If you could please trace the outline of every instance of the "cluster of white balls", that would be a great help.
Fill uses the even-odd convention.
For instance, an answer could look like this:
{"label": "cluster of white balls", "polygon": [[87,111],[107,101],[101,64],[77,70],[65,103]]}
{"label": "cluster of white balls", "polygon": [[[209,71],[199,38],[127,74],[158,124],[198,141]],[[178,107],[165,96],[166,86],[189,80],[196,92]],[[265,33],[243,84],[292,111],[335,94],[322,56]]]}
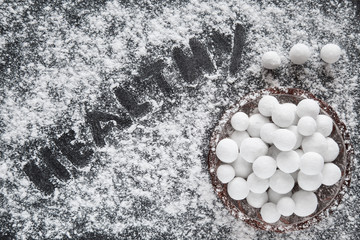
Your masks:
{"label": "cluster of white balls", "polygon": [[[295,45],[290,49],[289,56],[291,61],[295,64],[299,65],[303,64],[310,58],[311,54],[310,48],[304,44],[300,43]],[[339,46],[335,44],[327,44],[321,48],[320,55],[321,59],[327,63],[334,63],[339,60],[341,54],[341,50]],[[269,51],[264,54],[262,58],[262,64],[264,68],[269,69],[274,69],[278,68],[281,64],[281,59],[278,53],[274,51]]]}
{"label": "cluster of white balls", "polygon": [[[336,159],[339,153],[339,146],[333,139],[329,137],[333,129],[333,121],[329,116],[320,114],[320,108],[317,102],[311,99],[304,99],[296,105],[291,103],[280,104],[274,96],[266,95],[259,101],[257,110],[250,116],[243,112],[236,112],[231,119],[231,125],[235,130],[230,136],[219,141],[216,148],[216,155],[222,163],[217,169],[217,177],[222,183],[227,184],[227,191],[230,197],[235,200],[242,200],[246,198],[249,205],[255,208],[261,208],[260,213],[264,221],[268,223],[274,223],[279,220],[280,216],[289,216],[293,214],[304,217],[314,213],[317,208],[318,200],[314,193],[322,184],[329,186],[338,182],[341,177],[341,169],[332,162]],[[296,181],[301,189],[292,194]]]}

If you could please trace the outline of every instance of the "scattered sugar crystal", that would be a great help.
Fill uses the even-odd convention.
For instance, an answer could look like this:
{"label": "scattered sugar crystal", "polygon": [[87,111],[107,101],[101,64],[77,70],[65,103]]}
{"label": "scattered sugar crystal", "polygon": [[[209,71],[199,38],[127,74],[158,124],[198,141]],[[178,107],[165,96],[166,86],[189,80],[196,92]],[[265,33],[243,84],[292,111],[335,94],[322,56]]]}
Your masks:
{"label": "scattered sugar crystal", "polygon": [[332,138],[328,137],[326,139],[327,147],[327,151],[323,152],[322,156],[324,157],[324,161],[327,162],[331,162],[335,160],[339,154],[339,150],[340,151],[338,143],[335,142]]}
{"label": "scattered sugar crystal", "polygon": [[299,216],[302,217],[308,216],[313,213],[314,213],[317,208],[318,202],[316,195],[312,192],[301,190],[297,192],[295,192],[292,196],[293,201],[294,199],[295,204],[295,208],[294,213]]}
{"label": "scattered sugar crystal", "polygon": [[292,131],[285,129],[277,129],[273,134],[274,137],[273,140],[274,145],[280,150],[283,151],[289,151],[293,149],[296,144],[297,140],[296,136]]}
{"label": "scattered sugar crystal", "polygon": [[238,177],[247,178],[252,171],[252,164],[246,161],[242,158],[240,154],[239,153],[237,160],[236,160],[232,163],[231,164],[233,167],[235,171],[235,176]]}
{"label": "scattered sugar crystal", "polygon": [[241,145],[240,152],[242,158],[251,163],[253,163],[259,156],[263,156],[267,154],[268,150],[268,146],[259,138],[246,138],[248,139],[244,139]]}
{"label": "scattered sugar crystal", "polygon": [[300,166],[300,171],[308,175],[316,175],[320,173],[321,173],[322,170],[324,165],[324,161],[323,157],[319,154],[315,152],[306,152],[300,159],[300,163],[299,168]]}
{"label": "scattered sugar crystal", "polygon": [[252,166],[252,168],[256,176],[260,178],[265,179],[270,178],[275,172],[277,167],[277,163],[276,162],[272,157],[268,156],[259,156],[254,162]]}
{"label": "scattered sugar crystal", "polygon": [[317,125],[315,119],[309,116],[305,116],[300,118],[298,123],[297,126],[298,131],[301,135],[305,136],[309,136],[313,134],[317,129]]}
{"label": "scattered sugar crystal", "polygon": [[290,105],[283,104],[279,104],[275,106],[272,112],[272,121],[278,126],[284,128],[289,127],[294,121],[296,116],[294,110]]}
{"label": "scattered sugar crystal", "polygon": [[239,150],[241,145],[241,144],[243,140],[250,137],[248,133],[246,132],[248,131],[234,131],[230,136],[231,139],[233,140],[237,143]]}
{"label": "scattered sugar crystal", "polygon": [[299,44],[295,44],[290,50],[289,55],[291,61],[295,64],[303,64],[310,58],[311,52],[308,46],[304,44],[300,43]]}
{"label": "scattered sugar crystal", "polygon": [[228,183],[227,188],[228,193],[231,198],[235,200],[241,200],[246,198],[249,193],[249,187],[247,181],[243,178],[239,177],[235,177],[233,180]]}
{"label": "scattered sugar crystal", "polygon": [[234,114],[231,119],[231,124],[234,129],[238,131],[244,131],[248,128],[249,124],[249,118],[247,114],[243,112],[238,112]]}
{"label": "scattered sugar crystal", "polygon": [[267,192],[259,193],[255,193],[251,191],[250,191],[246,199],[248,204],[253,207],[256,208],[261,208],[268,200],[268,196]]}
{"label": "scattered sugar crystal", "polygon": [[290,197],[292,195],[290,190],[288,193],[282,194],[276,192],[270,188],[269,188],[268,192],[267,190],[269,201],[275,203],[276,205],[278,201],[283,197]]}
{"label": "scattered sugar crystal", "polygon": [[280,218],[281,216],[279,212],[278,213],[277,208],[275,204],[271,202],[267,202],[269,203],[265,203],[261,208],[260,213],[263,220],[268,223],[273,223],[277,222]]}
{"label": "scattered sugar crystal", "polygon": [[328,137],[331,133],[333,129],[333,120],[328,116],[323,114],[319,114],[316,119],[317,129],[316,131],[322,134],[323,136]]}
{"label": "scattered sugar crystal", "polygon": [[339,60],[341,53],[341,49],[338,45],[334,44],[325,44],[327,45],[323,46],[320,52],[320,55],[321,59],[327,63],[331,63],[330,64],[334,63]]}
{"label": "scattered sugar crystal", "polygon": [[258,109],[260,113],[264,116],[269,117],[272,115],[272,112],[275,106],[277,106],[279,103],[277,99],[273,96],[268,95],[264,95],[260,100],[258,104]]}
{"label": "scattered sugar crystal", "polygon": [[277,157],[276,160],[277,165],[280,170],[286,173],[292,173],[299,169],[300,158],[298,154],[294,151],[292,150],[290,151],[280,152]]}
{"label": "scattered sugar crystal", "polygon": [[264,53],[264,55],[262,57],[262,64],[264,68],[269,69],[275,69],[279,67],[281,63],[281,61],[280,57],[277,52],[273,51],[271,51]]}
{"label": "scattered sugar crystal", "polygon": [[289,216],[293,214],[295,209],[295,204],[294,200],[290,197],[282,197],[278,202],[276,206],[279,213],[284,216]]}
{"label": "scattered sugar crystal", "polygon": [[260,137],[265,143],[272,144],[273,142],[273,135],[274,131],[279,129],[280,128],[273,123],[267,123],[263,125],[260,130]]}
{"label": "scattered sugar crystal", "polygon": [[269,183],[270,188],[276,192],[282,194],[289,193],[287,192],[291,191],[294,186],[294,180],[290,174],[282,172],[281,170],[277,170],[274,175],[270,178]]}
{"label": "scattered sugar crystal", "polygon": [[303,138],[303,137],[298,131],[298,130],[297,126],[291,125],[293,126],[288,127],[287,129],[294,133],[296,137],[297,141],[296,139],[296,143],[294,147],[293,146],[293,150],[297,149],[301,146]]}
{"label": "scattered sugar crystal", "polygon": [[320,154],[324,154],[327,150],[328,152],[328,142],[326,139],[321,133],[315,132],[313,135],[309,136],[303,138],[302,145],[302,149],[305,153],[308,152],[316,152]]}
{"label": "scattered sugar crystal", "polygon": [[217,144],[216,150],[216,154],[217,156],[222,162],[226,163],[230,163],[236,160],[238,156],[238,151],[239,151],[237,143],[234,140],[227,138],[223,139]]}
{"label": "scattered sugar crystal", "polygon": [[219,180],[223,183],[227,183],[231,181],[235,176],[235,171],[233,167],[231,165],[227,164],[221,164],[217,169],[217,176]]}
{"label": "scattered sugar crystal", "polygon": [[249,121],[249,125],[247,131],[251,137],[260,137],[260,130],[263,125],[270,122],[269,118],[265,117],[258,113],[251,116],[250,115]]}
{"label": "scattered sugar crystal", "polygon": [[322,177],[323,175],[322,184],[329,186],[333,185],[339,181],[341,177],[341,172],[340,168],[336,165],[332,163],[326,163],[322,171]]}
{"label": "scattered sugar crystal", "polygon": [[248,185],[250,190],[255,193],[261,193],[266,192],[266,191],[269,187],[269,179],[262,179],[258,177],[253,173],[252,173],[248,176],[247,181]]}
{"label": "scattered sugar crystal", "polygon": [[300,118],[305,116],[309,116],[315,119],[316,119],[320,111],[320,108],[318,104],[315,100],[311,99],[304,99],[300,101],[297,106],[297,114]]}
{"label": "scattered sugar crystal", "polygon": [[314,175],[307,175],[301,171],[298,173],[297,180],[298,184],[303,190],[310,191],[315,191],[320,187],[322,183],[323,177],[321,173]]}

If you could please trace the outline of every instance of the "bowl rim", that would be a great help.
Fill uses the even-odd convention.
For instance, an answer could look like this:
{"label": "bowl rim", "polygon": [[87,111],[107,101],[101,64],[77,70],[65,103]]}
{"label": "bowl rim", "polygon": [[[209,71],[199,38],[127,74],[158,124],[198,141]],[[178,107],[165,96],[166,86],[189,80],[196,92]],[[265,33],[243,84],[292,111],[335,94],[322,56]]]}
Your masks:
{"label": "bowl rim", "polygon": [[[338,207],[350,184],[351,178],[351,169],[353,165],[353,159],[354,151],[350,139],[350,135],[345,125],[338,116],[335,110],[328,104],[324,101],[315,97],[313,94],[305,90],[296,88],[273,87],[252,92],[243,97],[233,105],[230,106],[223,114],[212,132],[209,145],[208,164],[208,170],[210,174],[212,184],[215,192],[228,210],[233,216],[242,220],[254,228],[264,230],[282,233],[282,232],[286,232],[302,230],[307,228],[327,217]],[[344,144],[344,152],[346,155],[346,161],[342,183],[338,192],[333,198],[332,200],[322,211],[316,212],[308,220],[289,225],[289,227],[279,226],[263,222],[250,217],[245,214],[241,211],[241,206],[240,201],[236,201],[236,206],[227,194],[226,188],[224,188],[222,183],[217,179],[215,170],[213,167],[216,162],[216,156],[215,152],[216,144],[219,140],[219,136],[221,131],[229,120],[229,115],[235,113],[236,111],[247,103],[256,99],[264,95],[281,95],[292,95],[315,100],[319,103],[320,108],[330,116],[339,130]],[[216,186],[222,185],[222,191]]]}

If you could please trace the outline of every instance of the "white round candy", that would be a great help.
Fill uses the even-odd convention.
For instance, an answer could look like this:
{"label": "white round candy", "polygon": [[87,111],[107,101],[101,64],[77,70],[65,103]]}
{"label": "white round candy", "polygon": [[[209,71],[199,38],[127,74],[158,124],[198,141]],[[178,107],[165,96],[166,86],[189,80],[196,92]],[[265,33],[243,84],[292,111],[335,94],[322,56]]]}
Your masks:
{"label": "white round candy", "polygon": [[282,197],[278,202],[276,206],[279,213],[284,216],[289,216],[293,214],[295,209],[295,203],[293,199],[289,197]]}
{"label": "white round candy", "polygon": [[242,158],[240,154],[239,154],[238,158],[232,163],[231,164],[233,167],[235,171],[235,176],[238,177],[247,178],[252,171],[252,164],[246,161]]}
{"label": "white round candy", "polygon": [[259,138],[246,138],[248,139],[244,139],[241,145],[240,150],[240,154],[242,158],[251,163],[253,162],[260,156],[266,155],[268,151],[268,146]]}
{"label": "white round candy", "polygon": [[321,133],[322,135],[326,137],[330,135],[333,129],[333,121],[329,116],[321,114],[322,115],[318,115],[316,119],[317,128],[317,132]]}
{"label": "white round candy", "polygon": [[327,162],[331,162],[335,160],[339,154],[339,146],[332,138],[328,137],[329,138],[326,138],[327,147],[327,151],[323,152],[324,161]]}
{"label": "white round candy", "polygon": [[317,208],[318,202],[316,195],[312,192],[310,192],[301,190],[293,194],[292,199],[294,200],[295,204],[295,208],[294,213],[300,217],[304,217],[314,213]]}
{"label": "white round candy", "polygon": [[269,69],[275,69],[279,67],[281,63],[281,60],[279,55],[274,51],[269,51],[264,54],[262,58],[262,64],[264,68]]}
{"label": "white round candy", "polygon": [[260,114],[255,114],[251,116],[250,115],[249,121],[249,125],[247,131],[251,137],[260,137],[260,130],[263,125],[270,122],[270,120],[266,117],[265,117]]}
{"label": "white round candy", "polygon": [[226,139],[222,139],[217,145],[216,150],[216,155],[222,162],[226,163],[230,163],[236,160],[238,156],[238,147],[237,143],[233,140],[228,138],[224,138]]}
{"label": "white round candy", "polygon": [[309,116],[305,116],[300,118],[297,126],[298,130],[299,133],[304,136],[309,136],[316,132],[317,126],[315,119]]}
{"label": "white round candy", "polygon": [[236,142],[238,146],[239,150],[241,145],[241,144],[243,140],[250,137],[248,133],[245,131],[234,131],[230,136],[230,138]]}
{"label": "white round candy", "polygon": [[266,95],[261,98],[258,104],[258,109],[260,113],[264,116],[269,117],[272,115],[272,112],[275,106],[279,104],[277,99],[276,98],[272,96]]}
{"label": "white round candy", "polygon": [[284,129],[277,129],[273,134],[274,137],[273,142],[274,144],[279,150],[284,151],[289,151],[293,149],[297,141],[296,135],[292,132],[290,130]]}
{"label": "white round candy", "polygon": [[292,151],[280,152],[278,155],[276,159],[277,165],[280,170],[286,173],[292,173],[299,169],[300,158],[298,154],[295,151],[291,150]]}
{"label": "white round candy", "polygon": [[231,165],[225,164],[221,165],[217,168],[217,176],[219,180],[223,183],[227,183],[231,181],[235,176],[235,172],[234,168]]}
{"label": "white round candy", "polygon": [[249,193],[249,188],[248,184],[246,180],[240,177],[235,177],[233,180],[228,183],[227,188],[228,193],[231,198],[235,200],[241,200],[246,198]]}
{"label": "white round candy", "polygon": [[267,155],[275,159],[277,158],[277,156],[281,151],[278,149],[277,149],[275,145],[271,145],[268,150],[268,151]]}
{"label": "white round candy", "polygon": [[296,125],[298,122],[299,118],[296,113],[297,111],[297,106],[295,104],[291,103],[284,103],[282,104],[288,107],[294,112],[295,117],[293,123],[292,121],[292,125]]}
{"label": "white round candy", "polygon": [[308,152],[316,152],[320,154],[324,154],[328,149],[328,143],[325,137],[321,134],[317,132],[316,131],[313,135],[309,136],[303,138],[302,144],[302,148],[305,153]]}
{"label": "white round candy", "polygon": [[304,64],[309,58],[311,54],[309,47],[304,44],[300,44],[302,43],[294,45],[290,50],[289,55],[291,61],[295,64]]}
{"label": "white round candy", "polygon": [[304,151],[302,149],[299,149],[295,150],[296,154],[297,152],[300,158],[304,155]]}
{"label": "white round candy", "polygon": [[275,106],[272,112],[272,121],[278,126],[283,128],[288,127],[294,122],[295,118],[295,113],[290,105],[280,104],[279,104]]}
{"label": "white round candy", "polygon": [[293,146],[293,150],[296,149],[297,149],[301,146],[303,138],[303,137],[298,131],[298,127],[296,126],[291,126],[287,128],[289,130],[295,134],[297,141],[296,139],[296,143],[294,147]]}
{"label": "white round candy", "polygon": [[291,191],[294,186],[294,180],[290,174],[282,172],[283,171],[277,170],[274,175],[270,178],[269,183],[270,188],[276,192],[282,194],[289,193],[287,192]]}
{"label": "white round candy", "polygon": [[238,131],[244,131],[248,128],[249,124],[249,118],[247,114],[243,112],[238,112],[234,114],[231,119],[231,124],[234,129]]}
{"label": "white round candy", "polygon": [[278,201],[283,197],[290,197],[291,195],[291,191],[287,192],[289,193],[284,194],[280,194],[274,191],[270,188],[267,193],[268,193],[269,202],[270,201],[276,204],[277,204]]}
{"label": "white round candy", "polygon": [[315,152],[307,152],[301,157],[300,162],[300,171],[308,175],[316,175],[320,173],[321,173],[322,170],[324,165],[324,161],[323,157],[319,154]]}
{"label": "white round candy", "polygon": [[323,178],[322,180],[322,184],[329,186],[333,185],[339,181],[341,177],[341,172],[340,168],[336,165],[332,163],[326,163],[322,171]]}
{"label": "white round candy", "polygon": [[268,203],[266,203],[261,207],[260,214],[263,220],[268,223],[273,223],[277,222],[280,218],[281,216],[279,212],[278,212],[275,204],[270,202]]}
{"label": "white round candy", "polygon": [[323,177],[321,173],[314,175],[307,175],[300,171],[298,174],[297,180],[298,184],[303,190],[310,191],[314,191],[318,189],[321,186]]}
{"label": "white round candy", "polygon": [[273,142],[273,135],[274,131],[279,129],[280,128],[273,123],[267,123],[263,125],[260,130],[260,137],[265,143],[272,144]]}
{"label": "white round candy", "polygon": [[297,106],[297,114],[300,118],[305,116],[309,116],[315,119],[316,119],[320,111],[320,108],[318,104],[315,100],[311,99],[304,99],[300,101]]}
{"label": "white round candy", "polygon": [[258,194],[259,193],[254,193],[250,191],[246,199],[249,205],[255,208],[261,208],[268,200],[268,194],[265,192]]}
{"label": "white round candy", "polygon": [[327,45],[323,46],[320,52],[320,56],[322,60],[328,63],[334,63],[339,60],[341,54],[341,50],[339,46],[335,44],[325,44]]}
{"label": "white round candy", "polygon": [[260,178],[265,179],[269,178],[275,173],[277,166],[276,162],[272,157],[268,156],[259,156],[254,162],[252,168],[256,176]]}
{"label": "white round candy", "polygon": [[262,179],[258,177],[253,173],[252,173],[248,176],[247,181],[248,185],[250,190],[255,193],[262,193],[266,191],[268,189],[269,185],[269,180],[267,179]]}

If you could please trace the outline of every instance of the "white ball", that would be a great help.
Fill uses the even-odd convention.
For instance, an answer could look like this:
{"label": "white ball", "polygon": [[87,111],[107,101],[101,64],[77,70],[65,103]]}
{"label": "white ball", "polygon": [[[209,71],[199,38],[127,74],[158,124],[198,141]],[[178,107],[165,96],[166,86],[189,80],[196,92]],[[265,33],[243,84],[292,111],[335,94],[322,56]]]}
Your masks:
{"label": "white ball", "polygon": [[289,193],[284,194],[280,194],[276,192],[270,188],[269,189],[267,193],[268,193],[269,202],[270,201],[276,204],[277,204],[278,201],[283,197],[290,197],[291,195],[291,191],[287,192]]}
{"label": "white ball", "polygon": [[250,191],[246,199],[248,204],[253,207],[256,208],[261,208],[268,200],[268,194],[265,192],[258,194],[259,193],[254,193]]}
{"label": "white ball", "polygon": [[329,116],[321,114],[322,115],[318,115],[316,119],[317,128],[317,132],[318,132],[325,136],[326,137],[330,135],[333,129],[333,121]]}
{"label": "white ball", "polygon": [[258,104],[258,109],[260,113],[264,116],[269,117],[272,115],[272,112],[275,106],[279,104],[278,100],[274,97],[269,95],[264,95],[260,100]]}
{"label": "white ball", "polygon": [[309,136],[313,134],[314,134],[317,129],[317,125],[315,119],[309,116],[305,116],[300,118],[297,126],[298,130],[299,133],[304,136]]}
{"label": "white ball", "polygon": [[265,179],[270,178],[275,172],[277,167],[276,162],[272,157],[268,156],[259,156],[254,162],[252,168],[256,176],[260,178]]}
{"label": "white ball", "polygon": [[245,131],[234,131],[230,136],[230,138],[236,142],[238,146],[239,150],[241,145],[241,144],[243,140],[250,137],[248,133]]}
{"label": "white ball", "polygon": [[261,193],[266,192],[269,186],[269,180],[267,179],[262,179],[258,177],[253,173],[252,173],[248,176],[247,181],[248,185],[250,190],[255,193]]}
{"label": "white ball", "polygon": [[240,148],[240,154],[243,159],[251,163],[252,163],[260,156],[266,155],[268,151],[268,146],[259,138],[248,138],[244,140],[243,141]]}
{"label": "white ball", "polygon": [[233,140],[228,138],[224,138],[226,139],[222,139],[217,145],[216,150],[216,155],[222,162],[226,163],[230,163],[236,160],[237,159],[239,150],[238,147],[237,143]]}
{"label": "white ball", "polygon": [[294,133],[296,137],[297,141],[296,139],[296,143],[294,147],[293,146],[293,150],[297,149],[301,146],[303,138],[303,136],[298,132],[298,128],[297,126],[293,126],[293,125],[287,128],[287,129]]}
{"label": "white ball", "polygon": [[323,46],[320,52],[320,56],[322,60],[328,63],[334,63],[339,60],[341,54],[341,50],[339,46],[335,44],[325,44],[327,45]]}
{"label": "white ball", "polygon": [[318,104],[315,100],[311,99],[304,99],[300,101],[297,106],[297,114],[300,118],[305,116],[309,116],[315,119],[317,118],[317,116],[320,112],[320,108]]}
{"label": "white ball", "polygon": [[282,172],[283,171],[277,170],[274,175],[270,178],[269,183],[270,188],[276,192],[282,194],[289,193],[287,192],[291,191],[294,186],[294,180],[290,174]]}
{"label": "white ball", "polygon": [[235,200],[241,200],[246,198],[249,193],[249,188],[248,184],[246,180],[240,177],[235,177],[233,180],[228,183],[227,188],[228,193],[231,198]]}
{"label": "white ball", "polygon": [[273,223],[277,222],[280,218],[281,216],[279,212],[278,212],[275,204],[270,202],[266,203],[261,207],[260,214],[263,220],[268,223]]}
{"label": "white ball", "polygon": [[328,143],[325,137],[321,134],[317,132],[316,131],[313,135],[309,136],[303,138],[302,144],[302,148],[305,153],[308,152],[316,152],[320,154],[324,154],[328,149]]}
{"label": "white ball", "polygon": [[227,183],[231,181],[235,176],[235,172],[234,168],[230,165],[226,164],[222,164],[224,165],[220,165],[217,169],[217,176],[221,183]]}
{"label": "white ball", "polygon": [[324,161],[323,157],[319,154],[315,152],[307,152],[301,157],[300,162],[300,166],[299,164],[300,171],[308,175],[316,175],[320,173],[321,173],[322,170],[324,165]]}
{"label": "white ball", "polygon": [[297,140],[296,135],[292,132],[290,130],[284,129],[277,129],[273,134],[274,137],[273,140],[274,145],[280,150],[283,151],[289,151],[293,149],[296,144]]}
{"label": "white ball", "polygon": [[268,150],[268,151],[267,155],[275,159],[277,158],[277,156],[281,151],[278,149],[277,149],[275,145],[271,145]]}
{"label": "white ball", "polygon": [[281,63],[281,61],[280,56],[276,53],[278,52],[273,51],[269,51],[264,54],[262,58],[262,64],[264,68],[269,69],[275,69],[279,67]]}
{"label": "white ball", "polygon": [[276,206],[279,213],[284,216],[289,216],[293,214],[295,209],[295,203],[293,199],[289,197],[282,197],[278,202]]}
{"label": "white ball", "polygon": [[249,125],[247,131],[251,137],[260,137],[260,130],[263,125],[270,122],[269,118],[265,117],[260,114],[255,114],[251,116],[250,115],[249,121]]}
{"label": "white ball", "polygon": [[315,212],[317,208],[318,202],[316,195],[312,192],[310,192],[301,190],[293,194],[292,199],[294,200],[295,204],[295,208],[294,213],[300,217],[304,217],[309,215]]}
{"label": "white ball", "polygon": [[329,138],[326,138],[327,147],[327,151],[323,152],[324,161],[327,162],[331,162],[335,160],[339,154],[339,146],[332,138],[328,137]]}
{"label": "white ball", "polygon": [[295,64],[304,64],[310,57],[311,53],[309,47],[304,44],[300,44],[302,43],[294,45],[290,50],[289,55],[291,61]]}
{"label": "white ball", "polygon": [[263,125],[260,130],[260,137],[265,143],[272,144],[273,142],[273,135],[274,131],[279,129],[280,128],[273,123],[267,123]]}
{"label": "white ball", "polygon": [[244,131],[248,128],[249,124],[249,118],[247,114],[243,112],[238,112],[234,114],[231,119],[231,124],[234,129],[238,131]]}
{"label": "white ball", "polygon": [[314,175],[307,175],[300,171],[298,174],[298,176],[297,180],[298,184],[303,190],[310,191],[315,191],[320,187],[322,183],[323,177],[321,173]]}
{"label": "white ball", "polygon": [[275,106],[272,112],[272,121],[278,126],[284,128],[288,127],[294,122],[295,118],[295,112],[293,111],[294,109],[289,105],[283,104],[279,104]]}
{"label": "white ball", "polygon": [[295,151],[291,150],[292,151],[280,152],[278,155],[276,159],[277,165],[280,170],[286,173],[292,173],[299,169],[300,158],[298,154]]}
{"label": "white ball", "polygon": [[323,178],[322,180],[322,184],[329,186],[333,185],[339,181],[341,177],[341,172],[340,168],[336,165],[332,163],[326,163],[322,171]]}
{"label": "white ball", "polygon": [[235,176],[238,177],[247,178],[252,171],[252,164],[246,161],[242,158],[240,154],[239,154],[238,158],[232,163],[231,164],[233,167],[235,171]]}
{"label": "white ball", "polygon": [[293,123],[292,121],[292,125],[296,125],[298,122],[299,118],[296,113],[297,111],[297,106],[293,103],[284,103],[282,104],[290,108],[294,113],[295,117]]}

